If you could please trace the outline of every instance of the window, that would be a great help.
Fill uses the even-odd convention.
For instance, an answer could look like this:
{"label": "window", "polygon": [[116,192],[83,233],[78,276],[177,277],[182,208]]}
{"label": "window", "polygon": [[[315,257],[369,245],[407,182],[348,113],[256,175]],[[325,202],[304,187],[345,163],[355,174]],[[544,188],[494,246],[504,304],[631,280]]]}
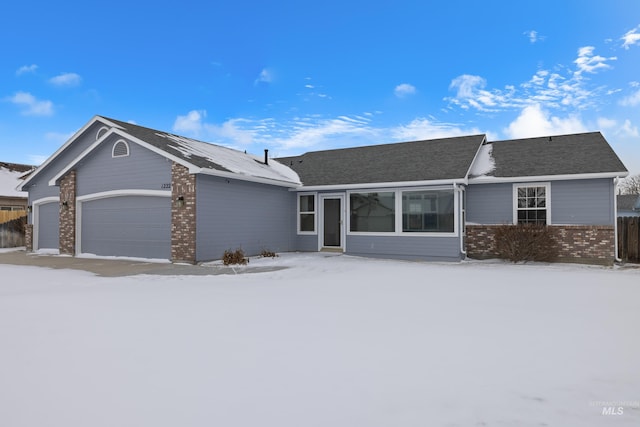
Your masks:
{"label": "window", "polygon": [[299,218],[298,223],[299,221],[298,231],[302,233],[315,233],[315,216],[315,194],[309,194],[305,195],[300,195],[298,201],[298,206]]}
{"label": "window", "polygon": [[435,190],[428,191],[425,190],[421,191],[408,191],[402,192],[402,232],[442,232],[449,233],[454,232],[454,194],[453,190]]}
{"label": "window", "polygon": [[514,186],[515,211],[514,216],[514,223],[520,224],[531,223],[544,225],[548,223],[549,195],[549,184],[533,184],[528,186],[518,185]]}
{"label": "window", "polygon": [[129,147],[127,143],[123,140],[118,140],[114,145],[112,151],[112,157],[124,157],[129,156]]}
{"label": "window", "polygon": [[374,192],[370,193],[350,193],[350,232],[395,232],[395,192]]}

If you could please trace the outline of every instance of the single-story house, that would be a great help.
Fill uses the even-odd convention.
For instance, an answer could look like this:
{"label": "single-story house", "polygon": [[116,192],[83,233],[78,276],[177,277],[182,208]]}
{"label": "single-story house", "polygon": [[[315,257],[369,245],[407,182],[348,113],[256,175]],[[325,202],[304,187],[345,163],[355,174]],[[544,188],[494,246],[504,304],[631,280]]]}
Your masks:
{"label": "single-story house", "polygon": [[627,195],[617,195],[617,217],[627,217],[640,216],[640,194],[629,194]]}
{"label": "single-story house", "polygon": [[311,152],[298,156],[273,159],[263,157],[96,115],[24,181],[22,189],[29,192],[30,213],[27,244],[31,250],[56,249],[65,254],[91,254],[165,259],[192,262],[220,259],[225,250],[241,248],[249,255],[269,251],[336,251],[362,256],[427,260],[460,260],[466,257],[485,258],[495,256],[493,233],[502,224],[535,223],[551,225],[560,244],[560,260],[611,264],[615,257],[615,193],[617,180],[627,175],[627,170],[600,132],[489,142],[484,134]]}
{"label": "single-story house", "polygon": [[18,187],[22,183],[24,175],[35,168],[30,165],[18,164],[14,163],[0,162],[0,211],[26,211],[28,203],[28,196],[27,192],[19,191]]}

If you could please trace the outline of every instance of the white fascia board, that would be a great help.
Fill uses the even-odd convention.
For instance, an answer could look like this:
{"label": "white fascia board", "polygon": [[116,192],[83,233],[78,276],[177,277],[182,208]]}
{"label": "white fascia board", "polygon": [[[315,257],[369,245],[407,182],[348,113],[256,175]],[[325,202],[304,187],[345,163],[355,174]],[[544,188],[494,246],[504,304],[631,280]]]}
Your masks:
{"label": "white fascia board", "polygon": [[595,179],[604,178],[610,179],[615,178],[622,178],[627,176],[629,172],[609,172],[605,173],[577,174],[556,175],[536,176],[497,177],[486,176],[482,177],[469,178],[468,183],[469,185],[478,184],[501,183],[512,183],[544,181],[573,180]]}
{"label": "white fascia board", "polygon": [[222,171],[206,168],[194,168],[189,170],[191,174],[199,174],[215,176],[224,178],[258,183],[290,188],[293,190],[301,188],[301,185],[290,181],[282,181],[268,178],[264,178],[239,174],[237,173]]}
{"label": "white fascia board", "polygon": [[456,184],[467,185],[467,179],[465,178],[455,179],[423,181],[402,181],[392,182],[370,183],[353,184],[339,185],[301,186],[293,190],[296,191],[314,191],[337,190],[350,190],[359,189],[382,188],[416,187],[424,186],[425,187],[433,186],[452,185]]}
{"label": "white fascia board", "polygon": [[101,117],[96,114],[90,121],[77,131],[52,155],[43,162],[22,184],[21,189],[22,189],[34,178],[38,175],[40,171],[48,165],[81,135],[90,127],[97,121],[114,126],[117,126]]}

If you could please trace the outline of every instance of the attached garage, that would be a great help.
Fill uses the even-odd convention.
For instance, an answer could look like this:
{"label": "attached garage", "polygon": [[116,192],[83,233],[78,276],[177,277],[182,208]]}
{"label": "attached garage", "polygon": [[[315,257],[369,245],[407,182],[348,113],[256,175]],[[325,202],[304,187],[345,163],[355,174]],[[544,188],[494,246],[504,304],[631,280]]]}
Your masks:
{"label": "attached garage", "polygon": [[77,253],[94,254],[104,256],[122,256],[146,258],[171,259],[171,203],[170,192],[166,197],[133,195],[106,197],[93,199],[87,198],[79,198],[78,225],[79,223],[78,238],[79,246]]}

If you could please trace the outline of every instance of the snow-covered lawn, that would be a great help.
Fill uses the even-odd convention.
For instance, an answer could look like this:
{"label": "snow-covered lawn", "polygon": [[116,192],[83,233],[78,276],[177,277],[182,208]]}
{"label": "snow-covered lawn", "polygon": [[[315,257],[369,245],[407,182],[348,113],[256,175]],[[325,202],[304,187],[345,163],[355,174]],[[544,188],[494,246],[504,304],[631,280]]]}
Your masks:
{"label": "snow-covered lawn", "polygon": [[639,426],[640,418],[640,271],[561,265],[513,265],[498,263],[431,264],[385,261],[318,254],[287,254],[275,259],[252,260],[250,266],[286,266],[291,268],[265,273],[213,276],[140,276],[104,279],[85,272],[0,265],[0,425],[9,427],[184,426],[364,427],[379,426]]}

